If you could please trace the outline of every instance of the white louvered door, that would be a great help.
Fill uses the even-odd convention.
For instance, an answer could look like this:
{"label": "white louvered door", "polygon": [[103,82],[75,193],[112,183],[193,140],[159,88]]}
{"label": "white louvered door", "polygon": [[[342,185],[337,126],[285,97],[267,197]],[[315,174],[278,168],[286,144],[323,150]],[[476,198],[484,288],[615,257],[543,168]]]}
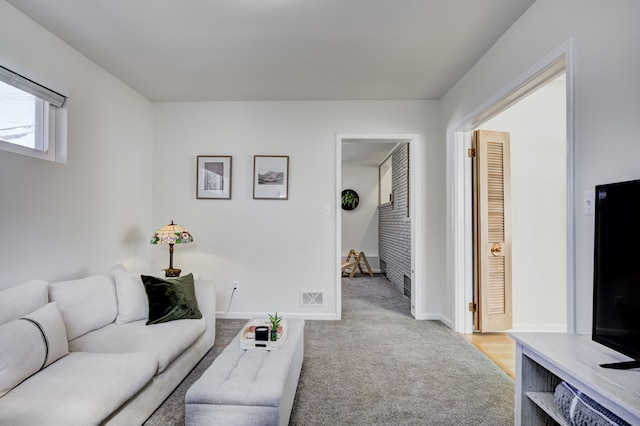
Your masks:
{"label": "white louvered door", "polygon": [[474,133],[474,208],[476,279],[474,292],[476,296],[476,306],[475,327],[482,332],[502,331],[512,327],[511,268],[511,211],[509,151],[509,133],[484,130],[479,130]]}

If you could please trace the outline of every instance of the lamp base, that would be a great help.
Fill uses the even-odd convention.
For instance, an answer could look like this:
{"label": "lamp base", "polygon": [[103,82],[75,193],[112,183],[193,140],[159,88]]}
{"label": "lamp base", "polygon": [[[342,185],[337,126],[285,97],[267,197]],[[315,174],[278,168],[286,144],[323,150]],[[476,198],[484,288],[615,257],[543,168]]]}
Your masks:
{"label": "lamp base", "polygon": [[181,269],[167,268],[168,269],[164,269],[166,278],[167,277],[179,277],[181,272]]}

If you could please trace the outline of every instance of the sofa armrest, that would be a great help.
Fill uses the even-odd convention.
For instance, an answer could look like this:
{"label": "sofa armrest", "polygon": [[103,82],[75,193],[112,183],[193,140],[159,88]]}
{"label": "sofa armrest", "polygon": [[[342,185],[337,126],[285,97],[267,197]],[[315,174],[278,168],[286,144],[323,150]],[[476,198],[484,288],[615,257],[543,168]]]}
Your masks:
{"label": "sofa armrest", "polygon": [[194,282],[194,286],[199,309],[206,321],[206,333],[214,337],[215,337],[216,306],[216,293],[215,284],[211,281],[196,279]]}

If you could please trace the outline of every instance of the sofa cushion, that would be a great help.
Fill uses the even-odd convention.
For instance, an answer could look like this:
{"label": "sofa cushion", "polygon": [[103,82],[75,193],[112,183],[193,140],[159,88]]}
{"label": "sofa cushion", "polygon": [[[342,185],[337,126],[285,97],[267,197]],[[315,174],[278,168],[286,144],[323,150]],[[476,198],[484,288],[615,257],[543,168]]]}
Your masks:
{"label": "sofa cushion", "polygon": [[114,273],[118,306],[118,313],[116,319],[116,324],[122,324],[148,318],[149,310],[149,305],[145,289],[139,274],[133,274],[125,270],[116,270]]}
{"label": "sofa cushion", "polygon": [[126,267],[122,264],[120,263],[115,265],[108,270],[106,271],[105,275],[107,276],[113,280],[115,280],[115,275],[116,271],[122,271],[126,272],[128,271]]}
{"label": "sofa cushion", "polygon": [[48,291],[46,282],[39,280],[32,280],[13,287],[0,291],[0,325],[21,317],[38,309],[44,306],[48,303]]}
{"label": "sofa cushion", "polygon": [[23,382],[0,399],[0,424],[16,426],[45,425],[99,425],[113,412],[126,402],[151,381],[156,371],[157,363],[152,355],[140,353],[119,354],[71,353]]}
{"label": "sofa cushion", "polygon": [[183,277],[167,279],[144,275],[140,275],[149,301],[149,316],[147,324],[157,324],[180,319],[198,319],[203,317],[199,309],[194,288],[193,277],[192,273]]}
{"label": "sofa cushion", "polygon": [[66,332],[62,317],[55,302],[46,305],[30,314],[0,326],[0,386],[0,398],[21,382],[60,358],[68,354],[68,345]]}
{"label": "sofa cushion", "polygon": [[112,279],[104,275],[94,275],[82,279],[49,283],[49,300],[58,302],[66,326],[68,338],[71,340],[88,332],[103,327],[108,324],[113,323],[117,315],[117,300],[115,292],[115,285]]}
{"label": "sofa cushion", "polygon": [[153,354],[158,362],[158,373],[162,373],[166,368],[204,333],[206,325],[205,319],[197,320],[182,320],[146,326],[144,320],[125,324],[111,324],[101,329],[93,331],[69,342],[69,347],[72,352],[92,352],[113,353],[144,352]]}

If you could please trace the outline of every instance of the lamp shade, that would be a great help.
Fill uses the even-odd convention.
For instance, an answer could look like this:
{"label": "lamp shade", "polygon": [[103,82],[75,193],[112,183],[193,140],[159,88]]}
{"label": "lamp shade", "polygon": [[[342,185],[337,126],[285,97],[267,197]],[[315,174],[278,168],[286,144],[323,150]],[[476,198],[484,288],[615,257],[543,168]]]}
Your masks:
{"label": "lamp shade", "polygon": [[153,234],[150,244],[184,244],[193,242],[193,236],[184,228],[175,224],[171,220],[171,223],[161,228]]}

